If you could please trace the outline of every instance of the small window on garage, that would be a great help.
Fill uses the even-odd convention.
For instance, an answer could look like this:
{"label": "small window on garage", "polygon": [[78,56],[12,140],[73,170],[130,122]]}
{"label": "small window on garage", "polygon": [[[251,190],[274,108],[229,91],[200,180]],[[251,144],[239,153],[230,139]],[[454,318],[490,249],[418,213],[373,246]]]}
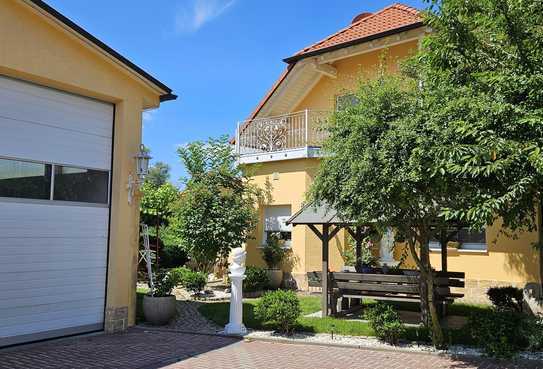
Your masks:
{"label": "small window on garage", "polygon": [[54,172],[54,191],[53,200],[104,204],[108,203],[109,171],[107,171],[55,165]]}
{"label": "small window on garage", "polygon": [[51,187],[51,165],[47,164],[38,163],[15,160],[7,159],[0,159],[0,197],[28,199],[37,199],[46,200],[50,199]]}
{"label": "small window on garage", "polygon": [[292,225],[287,225],[286,222],[291,216],[291,205],[278,205],[276,206],[265,206],[264,211],[264,227],[263,244],[266,245],[268,237],[273,233],[277,234],[280,240],[284,241],[284,247],[291,247],[292,233]]}

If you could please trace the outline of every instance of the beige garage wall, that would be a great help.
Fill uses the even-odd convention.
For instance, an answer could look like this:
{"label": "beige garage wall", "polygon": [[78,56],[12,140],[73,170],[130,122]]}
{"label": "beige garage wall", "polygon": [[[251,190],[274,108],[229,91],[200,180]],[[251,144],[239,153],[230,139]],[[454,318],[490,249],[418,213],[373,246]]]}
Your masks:
{"label": "beige garage wall", "polygon": [[4,0],[1,5],[0,18],[0,74],[97,99],[115,104],[113,183],[112,189],[110,247],[107,290],[106,329],[112,331],[123,329],[135,323],[135,291],[138,242],[139,206],[136,200],[132,205],[128,204],[126,186],[129,174],[133,173],[135,168],[134,155],[138,152],[141,139],[142,109],[158,107],[160,92],[139,77],[76,36],[67,32],[52,20],[47,18],[36,9],[19,0]]}

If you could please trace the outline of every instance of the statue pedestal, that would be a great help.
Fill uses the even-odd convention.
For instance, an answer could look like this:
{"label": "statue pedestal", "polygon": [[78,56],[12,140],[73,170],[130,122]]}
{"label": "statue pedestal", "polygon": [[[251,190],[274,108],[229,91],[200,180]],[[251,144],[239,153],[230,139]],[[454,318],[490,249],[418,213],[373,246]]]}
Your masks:
{"label": "statue pedestal", "polygon": [[242,321],[243,306],[242,285],[243,279],[246,277],[243,275],[235,275],[229,274],[231,281],[231,291],[230,306],[229,323],[225,327],[224,333],[227,334],[242,335],[248,332],[245,327]]}

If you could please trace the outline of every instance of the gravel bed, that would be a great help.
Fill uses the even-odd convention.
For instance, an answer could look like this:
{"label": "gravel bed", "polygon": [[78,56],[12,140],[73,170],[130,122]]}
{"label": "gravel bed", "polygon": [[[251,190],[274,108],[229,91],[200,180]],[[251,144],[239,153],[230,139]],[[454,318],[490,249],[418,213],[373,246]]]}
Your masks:
{"label": "gravel bed", "polygon": [[[384,350],[390,350],[425,353],[480,357],[485,356],[480,349],[459,345],[454,345],[445,350],[438,350],[427,344],[411,342],[403,342],[396,346],[387,344],[380,341],[373,337],[337,335],[333,335],[326,333],[307,333],[299,332],[289,336],[270,331],[261,331],[251,330],[243,337],[246,339],[259,339],[293,343],[308,344],[316,344],[340,346]],[[530,360],[543,360],[543,352],[521,352],[519,358]]]}

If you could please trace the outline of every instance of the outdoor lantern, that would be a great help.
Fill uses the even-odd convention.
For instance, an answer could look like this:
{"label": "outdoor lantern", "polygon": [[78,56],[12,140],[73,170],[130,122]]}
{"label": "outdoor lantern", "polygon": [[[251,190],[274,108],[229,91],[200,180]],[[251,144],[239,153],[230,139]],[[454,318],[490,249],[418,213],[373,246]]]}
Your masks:
{"label": "outdoor lantern", "polygon": [[140,150],[134,157],[136,160],[136,179],[131,173],[128,177],[128,182],[127,186],[128,194],[128,203],[132,205],[132,201],[136,187],[137,186],[141,188],[147,175],[149,171],[149,162],[151,157],[145,149],[145,147],[142,143],[140,146]]}
{"label": "outdoor lantern", "polygon": [[135,156],[137,164],[137,169],[136,173],[138,177],[140,185],[141,184],[142,184],[149,170],[149,162],[151,158],[151,157],[145,149],[145,147],[142,143],[140,146],[140,150],[136,156]]}

